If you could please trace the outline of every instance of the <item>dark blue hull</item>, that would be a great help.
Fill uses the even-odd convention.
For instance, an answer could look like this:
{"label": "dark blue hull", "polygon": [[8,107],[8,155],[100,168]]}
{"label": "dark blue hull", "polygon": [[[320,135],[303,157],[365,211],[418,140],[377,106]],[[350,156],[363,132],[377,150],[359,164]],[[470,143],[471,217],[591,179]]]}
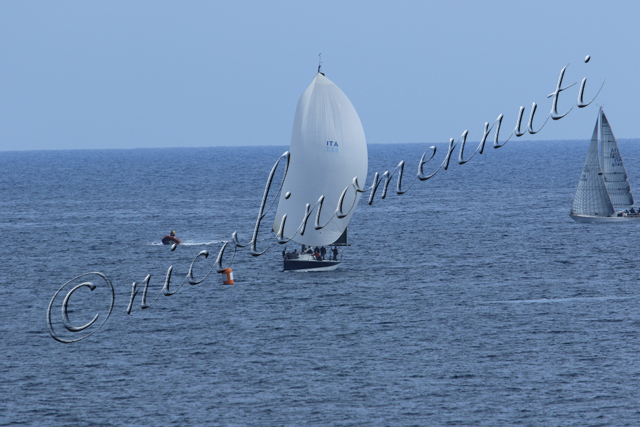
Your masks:
{"label": "dark blue hull", "polygon": [[286,259],[284,261],[284,271],[328,271],[335,270],[342,261],[336,260],[320,260],[322,261],[312,260]]}

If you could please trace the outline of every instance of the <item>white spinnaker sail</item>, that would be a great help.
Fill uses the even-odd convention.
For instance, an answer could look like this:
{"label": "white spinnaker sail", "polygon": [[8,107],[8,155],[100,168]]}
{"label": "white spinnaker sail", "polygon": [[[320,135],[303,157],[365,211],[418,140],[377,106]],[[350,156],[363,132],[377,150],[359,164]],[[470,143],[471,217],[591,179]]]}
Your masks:
{"label": "white spinnaker sail", "polygon": [[634,202],[623,161],[619,151],[618,146],[607,119],[601,107],[600,112],[600,121],[602,152],[603,170],[606,187],[612,203],[614,207],[627,208],[633,206]]}
{"label": "white spinnaker sail", "polygon": [[[312,211],[303,235],[298,230],[304,218],[306,203],[314,206],[320,197],[325,196],[319,224],[324,225],[336,210],[341,193],[357,176],[360,186],[364,185],[367,173],[368,161],[366,142],[362,124],[351,102],[337,86],[319,72],[302,95],[297,105],[291,138],[289,167],[282,189],[273,228],[278,233],[282,217],[286,213],[287,217],[283,235],[299,243],[314,246],[329,245],[338,239],[345,229],[355,210],[354,206],[349,215],[341,219],[334,217],[323,229],[315,230],[314,226],[317,210]],[[351,188],[345,198],[344,209],[347,212],[356,192]],[[357,194],[355,204],[361,195]]]}
{"label": "white spinnaker sail", "polygon": [[603,217],[610,216],[614,213],[614,209],[608,194],[600,167],[600,163],[598,155],[598,122],[597,120],[585,162],[571,208],[571,215],[590,216],[594,216]]}

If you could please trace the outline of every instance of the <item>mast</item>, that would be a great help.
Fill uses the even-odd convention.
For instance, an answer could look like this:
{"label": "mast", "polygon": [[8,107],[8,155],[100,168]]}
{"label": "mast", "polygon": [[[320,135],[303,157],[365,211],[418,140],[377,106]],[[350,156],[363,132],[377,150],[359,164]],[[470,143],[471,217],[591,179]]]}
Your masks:
{"label": "mast", "polygon": [[578,185],[571,208],[571,215],[598,217],[605,217],[610,216],[615,212],[608,193],[601,170],[598,154],[598,126],[599,120],[597,120],[594,130]]}
{"label": "mast", "polygon": [[603,111],[602,107],[600,107],[599,114],[600,124],[602,159],[605,185],[612,203],[614,207],[621,208],[628,208],[634,205],[634,201],[632,196],[627,174],[618,146],[608,121]]}

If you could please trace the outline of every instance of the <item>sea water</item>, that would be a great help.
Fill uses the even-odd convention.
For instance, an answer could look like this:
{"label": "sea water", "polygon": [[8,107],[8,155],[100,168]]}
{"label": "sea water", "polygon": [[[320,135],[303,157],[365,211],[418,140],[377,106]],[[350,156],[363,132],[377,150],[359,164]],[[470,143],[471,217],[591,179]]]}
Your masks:
{"label": "sea water", "polygon": [[[342,251],[345,260],[335,272],[309,273],[282,272],[281,247],[276,244],[260,257],[252,257],[246,248],[237,250],[232,266],[236,285],[226,287],[215,270],[199,285],[186,284],[170,297],[161,295],[151,307],[141,310],[139,291],[127,316],[133,281],[140,285],[151,274],[147,303],[154,300],[162,288],[168,268],[173,266],[171,290],[178,289],[198,252],[210,251],[194,263],[194,277],[205,276],[222,245],[237,230],[240,242],[250,241],[268,173],[286,147],[0,152],[1,224],[2,228],[0,307],[1,359],[0,425],[117,425],[286,425],[637,426],[640,422],[640,290],[638,284],[640,223],[594,225],[573,223],[568,214],[587,149],[586,141],[511,142],[497,151],[490,147],[463,166],[455,162],[426,182],[417,181],[405,195],[395,195],[395,178],[384,201],[379,188],[372,206],[363,196],[349,227],[350,247]],[[85,340],[65,345],[50,337],[46,311],[52,297],[65,282],[86,272],[101,272],[112,282],[115,294],[113,312],[102,328]],[[405,160],[403,188],[408,187],[429,144],[369,145],[369,179]],[[81,288],[70,298],[69,318],[74,325],[86,324],[98,312],[104,321],[105,287],[93,276],[97,291]],[[632,188],[640,195],[640,148],[637,141],[619,141]],[[272,226],[267,216],[260,230],[258,250],[269,246]],[[56,331],[61,332],[61,303],[68,289],[55,300],[51,317]],[[159,241],[173,229],[184,243],[173,251]],[[444,159],[445,146],[440,146],[435,158],[423,168],[429,174]],[[226,251],[223,263],[231,261],[232,251]]]}

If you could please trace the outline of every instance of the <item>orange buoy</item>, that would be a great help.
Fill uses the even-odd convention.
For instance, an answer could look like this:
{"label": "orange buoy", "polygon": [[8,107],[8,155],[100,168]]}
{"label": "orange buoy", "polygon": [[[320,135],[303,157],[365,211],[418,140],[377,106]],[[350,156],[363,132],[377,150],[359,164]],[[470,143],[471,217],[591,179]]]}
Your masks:
{"label": "orange buoy", "polygon": [[223,279],[223,284],[228,285],[233,285],[234,283],[233,277],[233,273],[231,268],[228,268],[223,270],[219,273],[227,275],[226,276],[226,280]]}

